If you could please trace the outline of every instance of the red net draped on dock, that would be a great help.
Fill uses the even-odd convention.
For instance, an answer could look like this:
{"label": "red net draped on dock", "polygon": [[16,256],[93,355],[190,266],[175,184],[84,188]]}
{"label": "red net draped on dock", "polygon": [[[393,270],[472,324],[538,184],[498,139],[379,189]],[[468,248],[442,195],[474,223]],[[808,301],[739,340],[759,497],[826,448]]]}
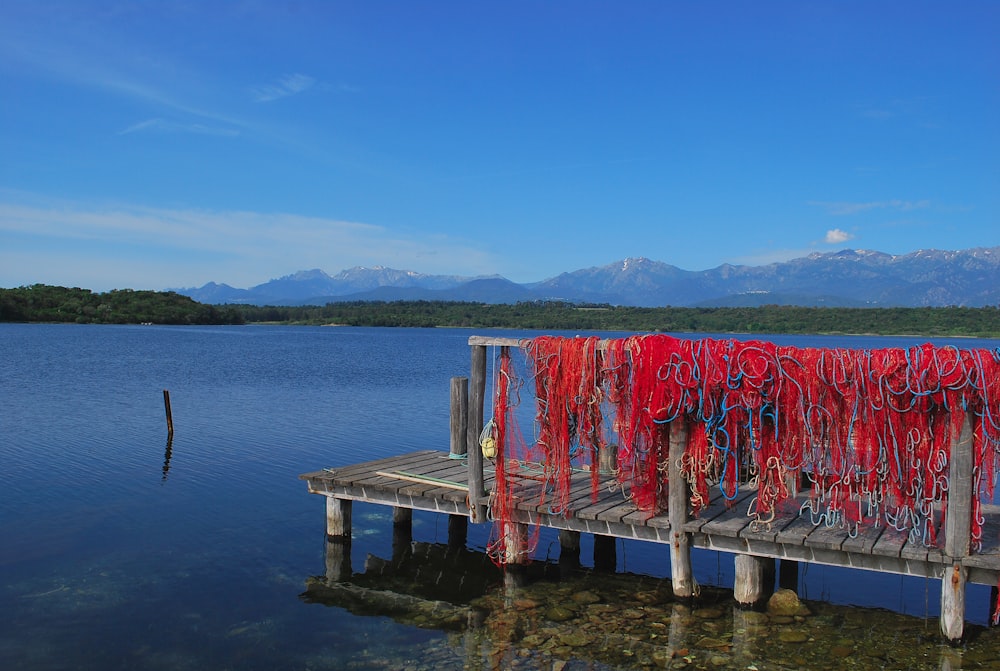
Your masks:
{"label": "red net draped on dock", "polygon": [[948,493],[950,452],[967,416],[972,417],[975,491],[970,535],[975,550],[982,538],[981,499],[992,499],[1000,453],[1000,350],[962,349],[929,345],[867,350],[782,347],[769,342],[725,339],[679,339],[661,334],[617,339],[542,337],[524,341],[528,377],[536,399],[534,440],[526,440],[513,423],[517,381],[505,347],[496,382],[493,413],[499,449],[493,516],[506,521],[516,491],[511,464],[517,464],[519,478],[530,475],[539,483],[533,490],[519,486],[517,497],[529,492],[552,513],[569,515],[573,470],[589,470],[593,497],[597,495],[599,454],[605,450],[617,450],[617,481],[639,509],[656,515],[666,510],[669,425],[684,421],[689,431],[679,470],[689,485],[694,514],[707,505],[711,486],[717,483],[726,499],[733,500],[748,485],[757,491],[748,513],[764,524],[804,480],[810,496],[803,508],[815,522],[855,529],[860,523],[887,524],[933,546]]}

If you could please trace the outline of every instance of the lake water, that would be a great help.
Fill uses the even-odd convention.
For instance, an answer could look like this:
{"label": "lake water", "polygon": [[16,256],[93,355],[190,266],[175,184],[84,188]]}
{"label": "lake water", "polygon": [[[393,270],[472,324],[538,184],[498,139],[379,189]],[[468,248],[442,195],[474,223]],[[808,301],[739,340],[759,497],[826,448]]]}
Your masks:
{"label": "lake water", "polygon": [[[516,634],[503,638],[496,624],[473,630],[373,609],[368,614],[331,601],[328,608],[302,596],[311,577],[325,574],[324,498],[308,494],[298,474],[418,449],[448,449],[449,378],[468,374],[470,331],[454,329],[381,329],[268,326],[216,327],[98,326],[0,324],[0,669],[337,669],[622,668],[664,665],[625,641],[618,657],[596,655],[571,640],[554,648],[520,620]],[[931,669],[941,664],[937,635],[938,581],[803,565],[799,591],[816,613],[859,637],[848,625],[869,611],[896,637],[915,629]],[[356,503],[351,551],[355,570],[393,555],[391,509]],[[671,668],[709,664],[748,668],[732,654],[739,628],[724,615],[715,618],[718,637],[731,636],[722,646],[688,644],[667,661]],[[635,584],[654,585],[669,573],[666,547],[623,542],[618,549],[618,570],[642,575]],[[698,582],[732,588],[732,556],[698,551],[694,559]],[[431,551],[447,544],[447,517],[416,512],[412,540]],[[782,344],[866,347],[912,345],[922,339],[784,337],[773,338]],[[593,592],[608,606],[623,589],[622,576],[595,576],[562,580],[574,593]],[[973,626],[965,668],[1000,658],[997,631]],[[987,623],[989,588],[969,586],[968,619],[974,626]],[[514,608],[532,609],[531,601],[555,598],[560,588],[548,574]],[[770,660],[765,646],[750,652],[757,668],[794,668],[803,653]],[[474,562],[487,544],[487,527],[471,525],[463,557]],[[168,446],[162,390],[169,389],[176,435]],[[856,668],[895,668],[891,657],[869,657]],[[998,347],[999,341],[960,340],[959,347]],[[535,335],[528,333],[476,331],[477,335]],[[712,618],[695,619],[711,633]],[[844,658],[863,654],[856,643]]]}

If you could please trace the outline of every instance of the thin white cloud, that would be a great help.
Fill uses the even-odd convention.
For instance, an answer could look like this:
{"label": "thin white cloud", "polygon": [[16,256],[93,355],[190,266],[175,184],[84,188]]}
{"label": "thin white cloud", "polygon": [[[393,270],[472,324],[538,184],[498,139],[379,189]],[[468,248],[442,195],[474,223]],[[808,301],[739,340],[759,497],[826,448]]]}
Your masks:
{"label": "thin white cloud", "polygon": [[286,75],[279,79],[276,84],[264,85],[253,88],[251,92],[256,102],[268,102],[298,94],[312,87],[317,80],[307,75],[296,73],[297,74]]}
{"label": "thin white cloud", "polygon": [[[110,207],[68,202],[19,202],[0,200],[0,236],[13,242],[6,251],[33,261],[28,278],[6,264],[0,271],[0,287],[35,282],[81,285],[83,281],[71,277],[90,277],[99,265],[108,288],[158,288],[199,285],[211,280],[246,287],[302,269],[321,268],[332,273],[349,267],[380,265],[419,272],[478,275],[498,266],[493,254],[464,241],[436,235],[413,234],[371,224],[283,213],[162,209],[121,205]],[[58,255],[71,249],[70,262]]]}
{"label": "thin white cloud", "polygon": [[184,123],[158,118],[152,118],[132,125],[122,130],[117,134],[124,135],[141,132],[186,133],[227,137],[234,137],[240,135],[240,130],[233,128],[226,128],[198,123]]}
{"label": "thin white cloud", "polygon": [[[19,63],[24,71],[34,71],[72,85],[105,92],[158,107],[160,112],[164,111],[213,123],[208,129],[223,124],[233,128],[245,128],[246,123],[216,109],[193,102],[206,99],[204,92],[207,86],[197,72],[191,72],[176,64],[174,60],[159,54],[154,58],[148,54],[148,44],[139,48],[130,42],[112,38],[101,40],[93,35],[75,30],[58,33],[27,30],[22,33],[0,30],[0,56],[10,62]],[[199,124],[187,123],[189,128]]]}
{"label": "thin white cloud", "polygon": [[854,238],[854,235],[838,228],[827,230],[824,241],[828,244],[840,244],[848,241]]}
{"label": "thin white cloud", "polygon": [[866,211],[878,209],[889,209],[897,211],[910,211],[929,208],[931,204],[931,200],[908,201],[894,199],[882,201],[856,202],[840,201],[808,201],[809,205],[825,208],[828,214],[839,216],[859,214]]}

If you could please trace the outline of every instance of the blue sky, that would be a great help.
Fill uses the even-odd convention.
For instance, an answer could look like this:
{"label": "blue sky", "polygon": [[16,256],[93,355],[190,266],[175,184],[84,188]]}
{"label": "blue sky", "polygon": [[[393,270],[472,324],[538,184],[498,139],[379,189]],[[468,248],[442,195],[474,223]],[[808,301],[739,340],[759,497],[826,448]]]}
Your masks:
{"label": "blue sky", "polygon": [[191,287],[215,280],[243,288],[304,269],[381,265],[431,274],[500,275],[521,283],[639,255],[696,271],[727,263],[757,265],[847,247],[903,254],[920,249],[959,249],[999,245],[1000,3],[994,2],[390,2],[200,2],[119,2],[7,0],[0,4],[0,287],[40,282],[94,289]]}

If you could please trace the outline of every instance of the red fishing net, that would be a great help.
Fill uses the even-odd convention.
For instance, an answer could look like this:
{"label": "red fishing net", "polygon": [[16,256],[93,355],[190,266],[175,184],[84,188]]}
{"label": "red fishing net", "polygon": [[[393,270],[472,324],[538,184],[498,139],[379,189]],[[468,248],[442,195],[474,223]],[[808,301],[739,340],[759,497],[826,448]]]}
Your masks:
{"label": "red fishing net", "polygon": [[[505,556],[512,539],[506,531],[517,501],[533,498],[532,504],[551,514],[571,515],[572,473],[590,470],[591,497],[597,496],[599,454],[606,449],[617,450],[617,478],[623,492],[641,510],[655,516],[666,510],[669,425],[683,421],[689,431],[679,470],[689,486],[691,507],[695,514],[706,506],[715,485],[729,501],[747,486],[757,491],[748,514],[765,525],[799,482],[808,481],[808,498],[805,505],[814,522],[856,530],[860,524],[886,524],[929,546],[936,545],[948,496],[950,452],[967,417],[971,418],[974,461],[971,536],[974,551],[982,543],[982,501],[992,499],[1000,453],[1000,350],[962,349],[929,345],[867,350],[786,347],[767,342],[724,339],[680,339],[664,335],[641,335],[617,339],[541,337],[523,341],[523,369],[517,372],[509,348],[502,348],[494,363],[493,426],[498,447],[492,514],[502,527],[491,550]],[[516,421],[522,389],[534,390],[534,434],[527,440]],[[516,539],[520,559],[531,551],[531,539]]]}

